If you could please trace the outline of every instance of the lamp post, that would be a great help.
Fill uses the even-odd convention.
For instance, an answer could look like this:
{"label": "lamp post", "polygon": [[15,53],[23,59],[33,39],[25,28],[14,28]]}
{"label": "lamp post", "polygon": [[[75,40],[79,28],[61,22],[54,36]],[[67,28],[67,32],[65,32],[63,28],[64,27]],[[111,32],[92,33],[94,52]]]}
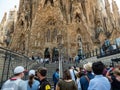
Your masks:
{"label": "lamp post", "polygon": [[78,51],[78,55],[82,55],[82,42],[80,36],[78,39],[79,47]]}
{"label": "lamp post", "polygon": [[63,76],[63,72],[62,61],[62,47],[63,49],[62,40],[62,35],[60,35],[62,34],[58,35],[58,39],[59,41],[58,45],[59,51],[59,70],[60,78],[64,77]]}
{"label": "lamp post", "polygon": [[63,72],[62,61],[63,63],[62,56],[62,46],[63,48],[62,44],[59,44],[59,70],[60,78],[64,77],[63,76]]}

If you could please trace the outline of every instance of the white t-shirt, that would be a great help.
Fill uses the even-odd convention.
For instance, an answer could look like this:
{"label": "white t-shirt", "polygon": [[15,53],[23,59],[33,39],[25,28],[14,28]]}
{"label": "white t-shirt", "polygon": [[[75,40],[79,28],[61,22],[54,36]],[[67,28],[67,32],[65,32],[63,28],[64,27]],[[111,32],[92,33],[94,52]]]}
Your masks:
{"label": "white t-shirt", "polygon": [[77,72],[77,71],[74,70],[74,73],[73,70],[73,69],[68,70],[70,71],[71,76],[72,80],[76,81],[75,80],[75,76]]}
{"label": "white t-shirt", "polygon": [[3,85],[1,90],[27,90],[27,84],[25,83],[26,82],[21,79],[11,80],[10,79],[6,81]]}

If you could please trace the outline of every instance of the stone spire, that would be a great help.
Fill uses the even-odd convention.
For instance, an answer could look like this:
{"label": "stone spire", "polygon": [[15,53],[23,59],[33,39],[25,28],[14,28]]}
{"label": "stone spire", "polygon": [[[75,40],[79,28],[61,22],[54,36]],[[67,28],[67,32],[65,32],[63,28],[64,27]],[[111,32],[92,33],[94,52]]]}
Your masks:
{"label": "stone spire", "polygon": [[17,18],[17,9],[15,5],[14,8],[9,11],[9,13],[8,17],[7,22],[13,21],[16,22]]}
{"label": "stone spire", "polygon": [[[58,48],[59,46],[59,42],[61,41],[63,45],[64,51],[66,52],[67,56],[69,55],[73,57],[76,55],[79,48],[78,45],[78,37],[80,37],[82,44],[82,49],[88,52],[89,51],[100,46],[100,43],[104,41],[104,40],[107,36],[111,36],[111,34],[114,29],[115,25],[114,21],[118,19],[113,19],[113,16],[118,18],[117,11],[114,10],[115,16],[111,11],[110,4],[108,0],[104,0],[105,4],[104,5],[102,0],[20,0],[20,4],[18,14],[18,20],[17,20],[15,29],[12,42],[11,47],[11,49],[19,51],[23,51],[23,53],[27,52],[30,56],[32,51],[34,51],[41,54],[41,56],[45,56],[43,54],[45,48],[49,47],[51,52],[54,47]],[[116,7],[115,2],[113,6],[113,9],[117,8]],[[115,36],[115,35],[116,34],[112,35]]]}
{"label": "stone spire", "polygon": [[105,4],[105,7],[108,18],[109,16],[110,18],[111,12],[110,4],[108,0],[104,0]]}
{"label": "stone spire", "polygon": [[2,25],[6,20],[7,18],[7,13],[5,12],[1,22]]}
{"label": "stone spire", "polygon": [[103,0],[97,0],[97,7],[100,11],[101,10],[102,15],[106,17],[105,4],[104,6]]}
{"label": "stone spire", "polygon": [[110,4],[108,0],[104,0],[105,4],[105,7],[107,16],[108,17],[104,18],[105,25],[104,23],[107,33],[106,34],[110,33],[109,34],[113,31],[113,30],[115,23],[114,25],[114,21],[112,11],[110,7]]}
{"label": "stone spire", "polygon": [[112,0],[112,7],[113,15],[116,27],[119,28],[119,24],[120,26],[119,21],[119,11],[118,7],[116,3],[116,1]]}
{"label": "stone spire", "polygon": [[0,25],[0,46],[4,47],[5,45],[5,41],[4,43],[5,38],[6,26],[7,17],[7,13],[5,12],[1,22]]}

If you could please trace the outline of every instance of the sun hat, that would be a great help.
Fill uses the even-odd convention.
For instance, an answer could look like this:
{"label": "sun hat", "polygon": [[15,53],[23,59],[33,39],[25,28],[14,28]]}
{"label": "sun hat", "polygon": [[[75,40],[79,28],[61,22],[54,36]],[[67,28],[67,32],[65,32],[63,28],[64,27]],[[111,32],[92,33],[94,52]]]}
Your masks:
{"label": "sun hat", "polygon": [[84,66],[83,66],[86,71],[92,71],[92,63],[88,62],[89,63],[84,64]]}

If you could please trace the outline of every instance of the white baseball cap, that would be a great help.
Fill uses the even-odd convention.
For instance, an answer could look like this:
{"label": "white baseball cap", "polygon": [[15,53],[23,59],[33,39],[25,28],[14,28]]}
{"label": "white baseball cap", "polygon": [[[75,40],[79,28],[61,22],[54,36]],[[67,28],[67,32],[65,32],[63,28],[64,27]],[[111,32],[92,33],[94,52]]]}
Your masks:
{"label": "white baseball cap", "polygon": [[18,74],[23,72],[26,71],[23,66],[17,66],[14,70],[14,74]]}
{"label": "white baseball cap", "polygon": [[30,70],[29,73],[29,77],[31,75],[35,75],[35,70]]}

